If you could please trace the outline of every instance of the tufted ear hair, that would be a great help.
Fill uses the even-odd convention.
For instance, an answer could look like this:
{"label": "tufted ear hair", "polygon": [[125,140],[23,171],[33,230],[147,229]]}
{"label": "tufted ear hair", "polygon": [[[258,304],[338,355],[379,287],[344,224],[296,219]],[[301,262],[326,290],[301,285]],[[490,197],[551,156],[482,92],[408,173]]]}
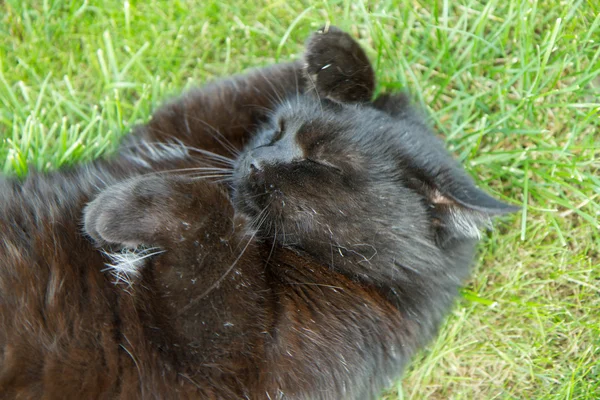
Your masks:
{"label": "tufted ear hair", "polygon": [[452,238],[468,238],[479,239],[481,228],[491,228],[492,217],[518,211],[519,207],[513,206],[496,199],[477,187],[471,177],[446,153],[446,157],[439,157],[434,165],[431,159],[425,159],[419,169],[421,191],[429,202],[431,219],[439,238],[443,243]]}
{"label": "tufted ear hair", "polygon": [[314,33],[307,41],[304,55],[305,67],[305,77],[308,81],[307,92],[316,94],[321,98],[327,98],[338,102],[365,103],[369,102],[373,95],[375,84],[374,72],[368,58],[358,43],[348,34],[333,26],[326,26]]}
{"label": "tufted ear hair", "polygon": [[440,240],[444,242],[453,237],[458,238],[468,238],[479,239],[481,228],[491,228],[492,217],[518,211],[519,208],[500,201],[494,198],[475,186],[471,179],[465,179],[461,177],[437,176],[438,186],[433,186],[427,183],[424,190],[430,205],[430,213],[433,225]]}

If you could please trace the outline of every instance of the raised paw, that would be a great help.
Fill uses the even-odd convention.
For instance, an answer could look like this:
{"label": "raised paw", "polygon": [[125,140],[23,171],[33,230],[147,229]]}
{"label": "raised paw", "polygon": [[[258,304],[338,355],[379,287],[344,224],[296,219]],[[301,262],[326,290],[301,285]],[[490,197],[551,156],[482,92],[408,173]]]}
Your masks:
{"label": "raised paw", "polygon": [[157,246],[165,249],[180,248],[192,245],[198,241],[198,237],[210,227],[212,232],[230,232],[233,210],[227,194],[224,189],[209,182],[182,177],[163,175],[153,175],[133,178],[116,184],[105,189],[92,201],[84,209],[84,231],[95,241],[98,246],[111,245],[123,248],[133,248],[143,245],[149,247]]}
{"label": "raised paw", "polygon": [[374,73],[368,58],[358,43],[348,34],[333,26],[327,26],[319,30],[308,39],[304,57],[306,65],[306,72],[312,87],[319,96],[342,102],[369,102],[373,94],[375,82]]}
{"label": "raised paw", "polygon": [[150,244],[162,224],[161,218],[165,219],[166,213],[160,208],[167,208],[164,199],[168,197],[169,188],[165,181],[159,178],[134,178],[106,188],[91,202],[87,205],[84,211],[84,231],[100,246],[107,244],[133,248],[143,244]]}

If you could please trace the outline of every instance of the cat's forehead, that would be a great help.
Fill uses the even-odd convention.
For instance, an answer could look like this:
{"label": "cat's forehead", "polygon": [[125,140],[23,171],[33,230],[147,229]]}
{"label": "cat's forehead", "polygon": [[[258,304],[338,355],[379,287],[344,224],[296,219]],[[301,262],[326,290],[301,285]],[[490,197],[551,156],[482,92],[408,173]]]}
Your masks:
{"label": "cat's forehead", "polygon": [[285,128],[290,129],[295,128],[296,131],[301,131],[307,133],[314,133],[320,130],[335,133],[349,132],[357,130],[364,130],[368,127],[364,125],[366,121],[373,118],[373,110],[369,107],[351,104],[344,104],[338,103],[324,99],[319,99],[301,97],[284,103],[275,111],[275,119],[279,122],[285,122]]}
{"label": "cat's forehead", "polygon": [[360,153],[363,159],[378,163],[387,162],[396,165],[409,163],[414,164],[414,159],[420,159],[421,163],[435,158],[442,163],[448,163],[448,153],[441,141],[437,140],[424,123],[410,118],[399,118],[369,105],[345,104],[300,96],[281,105],[274,114],[276,122],[288,132],[296,136],[297,143],[306,149],[316,145],[332,152],[340,151],[340,156],[352,153]]}

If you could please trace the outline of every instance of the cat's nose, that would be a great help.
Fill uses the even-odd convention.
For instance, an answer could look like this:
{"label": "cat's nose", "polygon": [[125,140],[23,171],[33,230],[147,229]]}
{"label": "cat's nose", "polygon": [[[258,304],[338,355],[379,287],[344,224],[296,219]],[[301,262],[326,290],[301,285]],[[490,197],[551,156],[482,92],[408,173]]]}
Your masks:
{"label": "cat's nose", "polygon": [[279,149],[273,146],[264,146],[253,149],[249,154],[248,163],[249,173],[254,174],[259,173],[264,171],[268,164],[272,164],[278,160],[278,153],[280,153]]}
{"label": "cat's nose", "polygon": [[257,173],[262,171],[263,169],[263,167],[260,161],[255,158],[252,158],[249,163],[249,172],[252,173]]}
{"label": "cat's nose", "polygon": [[302,159],[303,155],[302,151],[298,145],[290,138],[279,140],[276,144],[256,147],[248,154],[248,164],[249,173],[263,172],[271,166],[278,165],[285,165],[293,162]]}
{"label": "cat's nose", "polygon": [[261,172],[263,172],[267,164],[271,163],[277,159],[277,149],[271,146],[266,146],[253,149],[250,153],[248,163],[249,173],[254,174]]}
{"label": "cat's nose", "polygon": [[264,185],[266,178],[264,168],[264,164],[260,162],[260,160],[253,157],[248,160],[247,167],[247,173],[246,178],[251,185],[260,186]]}

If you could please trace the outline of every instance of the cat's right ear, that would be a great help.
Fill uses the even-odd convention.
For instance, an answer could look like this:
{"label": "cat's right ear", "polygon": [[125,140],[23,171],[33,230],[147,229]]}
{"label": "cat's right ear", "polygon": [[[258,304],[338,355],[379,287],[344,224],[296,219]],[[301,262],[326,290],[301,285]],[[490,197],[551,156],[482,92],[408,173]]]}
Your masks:
{"label": "cat's right ear", "polygon": [[320,98],[325,98],[339,102],[366,103],[370,101],[373,95],[375,84],[374,72],[367,56],[358,43],[347,33],[334,26],[326,26],[317,31],[308,39],[304,56],[305,66],[305,78],[308,82],[307,92],[316,94]]}

